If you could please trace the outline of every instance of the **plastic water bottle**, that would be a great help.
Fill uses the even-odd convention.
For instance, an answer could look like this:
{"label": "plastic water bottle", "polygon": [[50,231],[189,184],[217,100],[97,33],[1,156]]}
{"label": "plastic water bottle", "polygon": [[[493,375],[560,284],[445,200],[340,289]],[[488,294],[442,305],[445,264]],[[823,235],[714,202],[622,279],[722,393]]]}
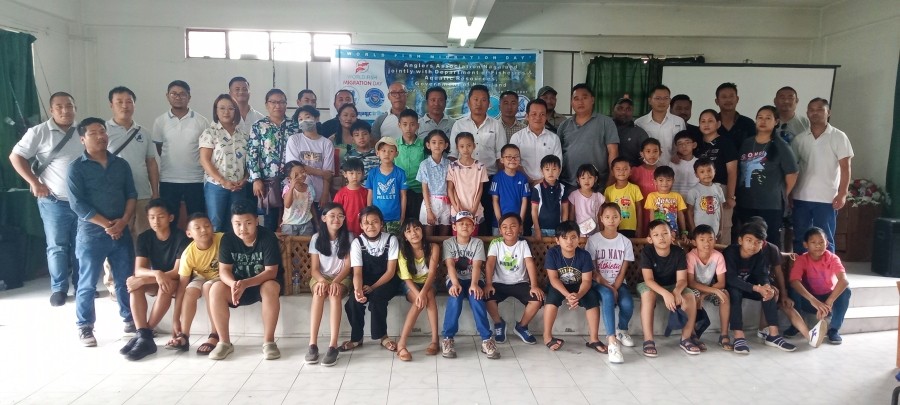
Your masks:
{"label": "plastic water bottle", "polygon": [[292,294],[296,295],[300,294],[300,274],[299,270],[295,270],[292,275]]}

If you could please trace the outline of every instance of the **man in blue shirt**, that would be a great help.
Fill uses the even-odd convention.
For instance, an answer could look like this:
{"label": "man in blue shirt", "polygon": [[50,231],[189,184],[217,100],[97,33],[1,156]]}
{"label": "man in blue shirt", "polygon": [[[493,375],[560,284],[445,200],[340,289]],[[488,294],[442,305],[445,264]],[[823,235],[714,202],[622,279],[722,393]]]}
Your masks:
{"label": "man in blue shirt", "polygon": [[115,283],[117,300],[121,316],[126,324],[125,330],[134,329],[126,280],[133,273],[134,257],[134,248],[131,235],[127,227],[134,213],[137,195],[130,167],[125,160],[107,152],[108,137],[104,120],[91,117],[81,121],[76,128],[85,147],[83,155],[70,163],[67,179],[70,206],[78,217],[78,236],[76,242],[76,255],[79,261],[79,281],[76,293],[76,314],[80,341],[85,346],[92,347],[97,345],[93,332],[93,325],[96,319],[94,304],[94,293],[105,259],[109,261]]}

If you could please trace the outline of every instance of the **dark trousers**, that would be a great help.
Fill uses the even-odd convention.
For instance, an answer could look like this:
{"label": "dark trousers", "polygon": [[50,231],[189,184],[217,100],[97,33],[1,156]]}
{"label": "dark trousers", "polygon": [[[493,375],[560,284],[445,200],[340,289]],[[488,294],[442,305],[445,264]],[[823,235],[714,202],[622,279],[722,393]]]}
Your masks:
{"label": "dark trousers", "polygon": [[767,323],[773,326],[778,325],[777,306],[777,300],[774,298],[763,302],[761,294],[754,292],[749,292],[730,286],[727,290],[729,294],[731,302],[730,307],[730,328],[733,330],[743,330],[742,307],[742,300],[746,298],[752,300],[761,302],[763,314]]}
{"label": "dark trousers", "polygon": [[345,309],[351,328],[351,341],[356,342],[361,342],[364,334],[365,318],[365,310],[367,305],[371,316],[371,325],[370,327],[372,339],[379,339],[387,335],[387,315],[388,303],[397,293],[399,283],[396,277],[389,282],[375,289],[370,293],[365,295],[368,299],[366,303],[359,303],[351,293],[345,305]]}
{"label": "dark trousers", "polygon": [[[167,204],[174,216],[174,223],[177,224],[179,220],[180,208],[181,201],[185,202],[187,214],[189,215],[196,212],[206,212],[206,206],[204,192],[204,183],[176,183],[160,182],[160,196]],[[134,213],[137,215],[143,215],[146,213]]]}
{"label": "dark trousers", "polygon": [[495,219],[492,196],[490,194],[490,187],[493,177],[494,176],[489,176],[488,182],[483,183],[483,191],[481,199],[484,215],[484,221],[479,225],[478,234],[481,235],[492,235],[492,225]]}
{"label": "dark trousers", "polygon": [[419,219],[420,211],[423,200],[423,196],[421,192],[416,192],[409,188],[406,192],[406,204],[405,219],[411,219],[409,218]]}
{"label": "dark trousers", "polygon": [[[758,216],[763,218],[767,226],[767,241],[776,245],[781,251],[782,245],[781,231],[784,221],[784,209],[760,209],[738,208],[735,210],[742,226],[749,222],[750,217],[754,216]],[[733,232],[736,236],[739,232]]]}

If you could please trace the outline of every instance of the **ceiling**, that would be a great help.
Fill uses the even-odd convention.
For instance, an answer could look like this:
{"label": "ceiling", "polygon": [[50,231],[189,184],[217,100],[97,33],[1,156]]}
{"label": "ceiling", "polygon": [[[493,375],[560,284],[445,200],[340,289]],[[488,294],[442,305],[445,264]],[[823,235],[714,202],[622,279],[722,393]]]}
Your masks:
{"label": "ceiling", "polygon": [[[788,7],[812,7],[821,8],[841,1],[843,0],[732,0],[679,0],[677,5],[701,5],[758,7],[761,6]],[[627,4],[631,5],[636,4],[665,4],[669,5],[673,4],[664,0],[630,0],[626,1],[618,0],[556,0],[551,4],[562,4],[566,3],[575,4]],[[549,3],[548,0],[495,0],[499,3]]]}

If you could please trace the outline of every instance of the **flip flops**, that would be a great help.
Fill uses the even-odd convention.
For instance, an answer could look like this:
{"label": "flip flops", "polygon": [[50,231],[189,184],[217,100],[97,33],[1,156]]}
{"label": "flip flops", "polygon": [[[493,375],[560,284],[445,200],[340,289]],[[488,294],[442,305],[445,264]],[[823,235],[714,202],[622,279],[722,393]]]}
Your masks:
{"label": "flip flops", "polygon": [[[546,343],[544,344],[552,351],[556,351],[562,348],[565,342],[564,340],[555,337],[551,337],[551,339]],[[556,346],[555,350],[554,346]]]}
{"label": "flip flops", "polygon": [[606,345],[599,341],[595,341],[597,342],[590,342],[586,343],[586,347],[593,349],[599,353],[603,354],[607,354],[608,353],[608,349]]}

